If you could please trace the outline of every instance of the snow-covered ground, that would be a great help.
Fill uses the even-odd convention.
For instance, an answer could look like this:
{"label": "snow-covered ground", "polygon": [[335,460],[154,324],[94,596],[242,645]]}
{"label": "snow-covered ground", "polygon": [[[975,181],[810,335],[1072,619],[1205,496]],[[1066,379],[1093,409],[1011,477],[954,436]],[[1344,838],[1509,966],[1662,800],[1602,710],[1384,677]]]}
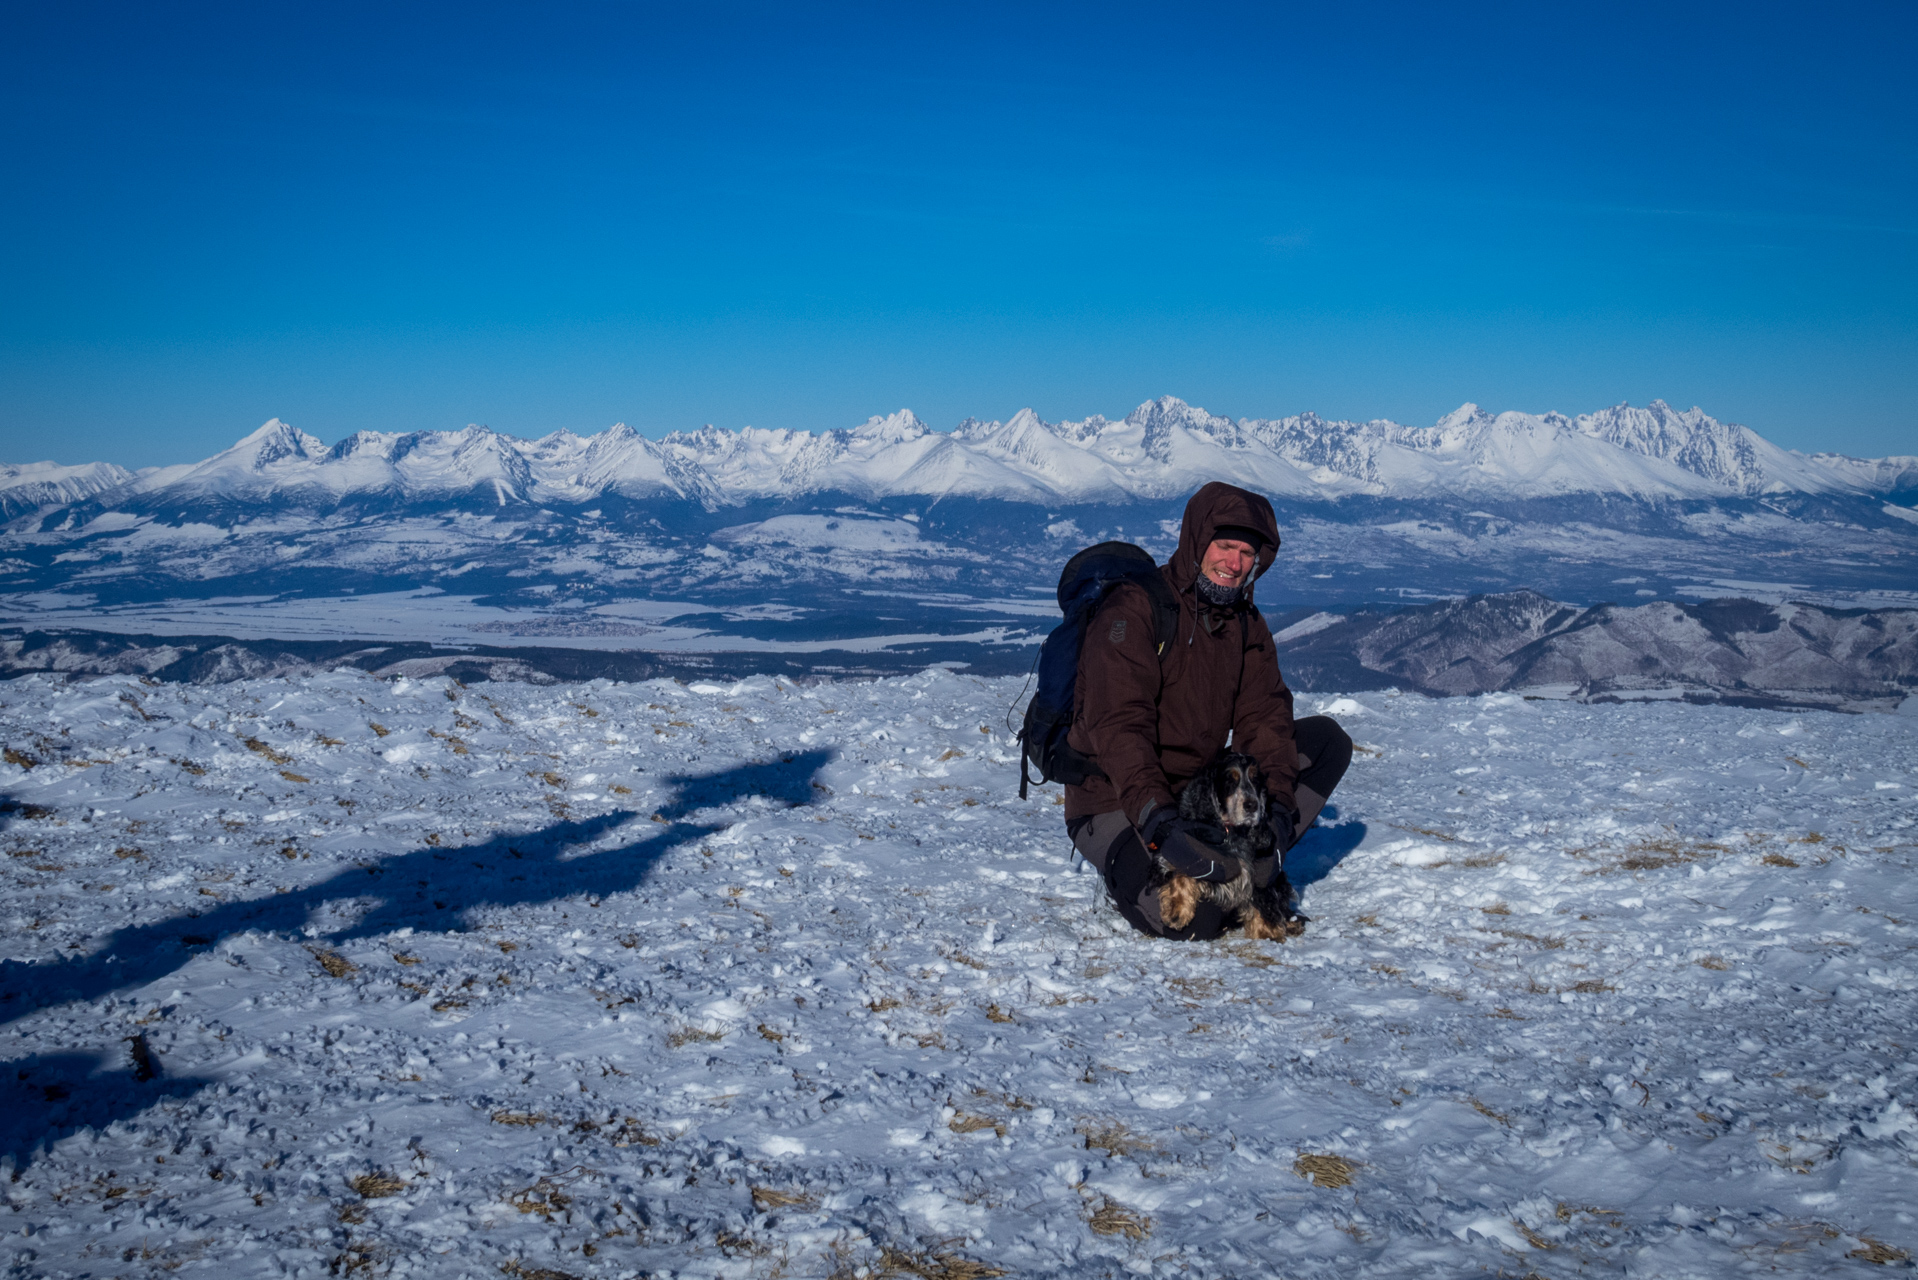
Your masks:
{"label": "snow-covered ground", "polygon": [[811,1276],[1860,1274],[1918,1248],[1917,910],[1918,716],[1807,716],[1666,704],[1585,706],[1498,696],[1438,701],[1383,693],[1303,703],[1341,716],[1362,747],[1330,817],[1292,860],[1312,926],[1293,943],[1166,944],[1131,936],[1062,837],[1054,787],[1019,802],[1004,715],[1020,684],[938,672],[865,684],[471,686],[359,675],[204,686],[25,678],[0,685],[6,851],[1,984],[7,1275]]}

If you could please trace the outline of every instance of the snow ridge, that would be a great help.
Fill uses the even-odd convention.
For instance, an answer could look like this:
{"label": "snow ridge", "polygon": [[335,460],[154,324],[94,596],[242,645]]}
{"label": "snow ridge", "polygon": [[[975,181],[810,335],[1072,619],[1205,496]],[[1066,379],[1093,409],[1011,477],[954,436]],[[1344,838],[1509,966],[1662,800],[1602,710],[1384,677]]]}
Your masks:
{"label": "snow ridge", "polygon": [[67,467],[50,461],[16,465],[0,464],[0,517],[10,517],[44,507],[66,505],[124,485],[135,479],[135,473],[115,464],[98,462]]}
{"label": "snow ridge", "polygon": [[587,438],[563,430],[529,442],[473,425],[459,432],[357,433],[331,446],[275,418],[222,453],[200,463],[136,475],[113,465],[0,467],[0,499],[8,516],[54,503],[134,501],[135,507],[206,502],[317,508],[370,497],[405,503],[462,498],[496,506],[592,503],[604,497],[687,500],[710,510],[745,501],[839,492],[870,499],[897,496],[990,498],[1047,505],[1173,498],[1221,477],[1282,499],[1331,500],[1356,495],[1402,498],[1460,497],[1519,500],[1599,493],[1652,502],[1784,494],[1888,496],[1918,490],[1918,457],[1863,459],[1783,450],[1750,429],[1655,400],[1644,409],[1622,404],[1590,414],[1488,412],[1469,402],[1425,429],[1385,421],[1332,421],[1310,413],[1276,419],[1229,419],[1165,395],[1122,418],[1049,423],[1027,407],[1003,422],[968,419],[949,433],[935,432],[907,408],[850,429],[821,432],[707,427],[650,441],[622,423]]}

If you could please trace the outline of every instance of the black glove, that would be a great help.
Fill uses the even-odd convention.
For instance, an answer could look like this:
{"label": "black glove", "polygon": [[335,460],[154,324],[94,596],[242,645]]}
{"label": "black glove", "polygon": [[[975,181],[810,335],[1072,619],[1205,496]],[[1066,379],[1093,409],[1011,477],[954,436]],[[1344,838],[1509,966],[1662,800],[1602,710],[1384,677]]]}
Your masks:
{"label": "black glove", "polygon": [[1298,814],[1276,801],[1269,801],[1266,824],[1273,837],[1275,853],[1281,855],[1295,842]]}
{"label": "black glove", "polygon": [[1146,813],[1140,833],[1148,849],[1175,871],[1195,879],[1219,883],[1229,883],[1240,875],[1242,868],[1238,860],[1225,854],[1212,843],[1223,835],[1211,824],[1181,818],[1172,806],[1155,806]]}
{"label": "black glove", "polygon": [[1250,879],[1254,888],[1261,890],[1269,888],[1279,879],[1282,873],[1282,859],[1277,853],[1256,858],[1250,863]]}

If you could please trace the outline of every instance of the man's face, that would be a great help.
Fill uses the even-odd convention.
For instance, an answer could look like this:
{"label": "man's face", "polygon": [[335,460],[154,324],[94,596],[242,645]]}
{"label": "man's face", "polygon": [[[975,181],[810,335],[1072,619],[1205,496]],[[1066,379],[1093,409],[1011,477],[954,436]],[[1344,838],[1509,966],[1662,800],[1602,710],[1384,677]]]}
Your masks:
{"label": "man's face", "polygon": [[1235,539],[1221,538],[1210,543],[1202,559],[1201,572],[1211,581],[1223,587],[1237,587],[1247,581],[1256,563],[1257,556],[1252,544]]}

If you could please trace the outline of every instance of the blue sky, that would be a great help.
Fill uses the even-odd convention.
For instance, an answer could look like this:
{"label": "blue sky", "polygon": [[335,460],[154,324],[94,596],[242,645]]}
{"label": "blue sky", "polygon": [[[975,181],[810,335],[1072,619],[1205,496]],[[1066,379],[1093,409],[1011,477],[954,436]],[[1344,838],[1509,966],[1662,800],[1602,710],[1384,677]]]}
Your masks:
{"label": "blue sky", "polygon": [[1869,454],[1918,452],[1918,102],[1910,87],[1918,11],[1907,5],[837,5],[329,5],[21,6],[0,49],[0,460],[171,462],[206,456],[275,414],[319,436],[485,424],[523,436],[627,422],[649,434],[704,424],[828,428],[908,405],[936,427],[1031,406],[1050,419],[1122,412],[1166,392],[1233,416],[1303,412],[1427,423],[1459,404],[1574,412],[1659,398],[1749,424],[1783,445]]}

